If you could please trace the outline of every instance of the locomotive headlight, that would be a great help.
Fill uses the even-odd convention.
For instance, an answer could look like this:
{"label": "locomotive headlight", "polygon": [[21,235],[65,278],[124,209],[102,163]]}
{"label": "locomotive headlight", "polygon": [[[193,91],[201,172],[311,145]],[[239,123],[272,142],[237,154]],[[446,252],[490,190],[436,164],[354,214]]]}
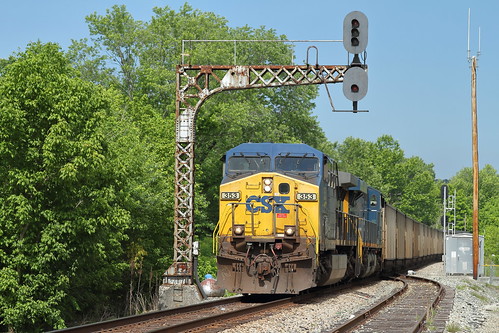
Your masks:
{"label": "locomotive headlight", "polygon": [[234,234],[238,236],[240,236],[244,234],[244,225],[234,225],[233,230]]}
{"label": "locomotive headlight", "polygon": [[295,226],[285,226],[285,227],[284,231],[286,236],[288,237],[292,237],[295,233]]}
{"label": "locomotive headlight", "polygon": [[265,193],[271,193],[272,191],[272,185],[273,181],[272,178],[263,178],[263,189]]}

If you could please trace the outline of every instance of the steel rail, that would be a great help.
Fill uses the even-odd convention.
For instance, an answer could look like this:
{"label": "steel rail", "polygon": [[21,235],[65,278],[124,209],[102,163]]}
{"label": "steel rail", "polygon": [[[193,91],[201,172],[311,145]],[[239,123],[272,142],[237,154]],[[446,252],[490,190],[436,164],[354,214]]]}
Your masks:
{"label": "steel rail", "polygon": [[314,288],[307,293],[296,295],[250,307],[220,314],[204,318],[196,319],[192,321],[178,324],[174,326],[171,326],[148,331],[148,333],[175,333],[190,330],[200,329],[200,328],[218,323],[230,321],[239,318],[244,321],[244,317],[270,309],[275,309],[278,307],[289,305],[292,303],[299,303],[309,299],[327,294],[332,294],[352,288],[372,283],[374,281],[378,278],[367,278],[362,280],[352,281],[348,283],[340,284],[333,286],[335,287],[329,286]]}
{"label": "steel rail", "polygon": [[219,322],[226,321],[239,317],[245,316],[259,312],[289,304],[296,300],[297,296],[293,296],[282,299],[265,303],[220,314],[194,320],[166,327],[148,331],[148,333],[175,333],[195,329]]}
{"label": "steel rail", "polygon": [[[372,283],[376,279],[372,278],[368,278],[362,280],[352,281],[348,283],[316,288],[308,292],[257,305],[247,306],[241,309],[221,314],[214,314],[209,317],[194,320],[178,324],[157,328],[161,323],[154,324],[156,328],[151,328],[146,332],[178,332],[210,325],[223,320],[225,321],[236,318],[242,318],[248,315],[293,303],[298,303],[310,298],[327,294],[339,292],[347,289]],[[109,331],[118,331],[122,328],[129,326],[127,331],[131,331],[130,326],[149,321],[165,319],[165,323],[170,318],[174,319],[174,316],[206,309],[207,307],[211,307],[251,300],[244,296],[235,296],[214,301],[204,302],[193,305],[158,311],[132,316],[73,327],[49,332],[50,333],[83,333]]]}
{"label": "steel rail", "polygon": [[405,294],[408,290],[408,283],[402,279],[413,279],[431,283],[435,285],[438,289],[437,295],[432,300],[427,303],[426,310],[415,321],[414,325],[408,329],[408,332],[420,332],[424,329],[430,310],[435,309],[439,303],[443,298],[445,294],[445,288],[439,283],[433,280],[420,277],[410,276],[402,276],[394,280],[403,282],[404,286],[373,306],[359,313],[353,318],[329,331],[334,333],[347,332],[359,326],[376,315],[379,311],[385,308],[391,304],[401,296]]}
{"label": "steel rail", "polygon": [[406,292],[408,285],[405,281],[396,279],[394,279],[403,283],[403,287],[396,291],[391,294],[383,300],[380,301],[370,308],[360,313],[340,326],[336,328],[330,332],[335,333],[345,332],[357,326],[358,326],[366,320],[371,317],[382,309],[386,306],[394,301],[399,296]]}
{"label": "steel rail", "polygon": [[422,332],[425,327],[425,324],[428,318],[428,315],[432,309],[436,309],[437,306],[443,298],[445,294],[444,291],[445,289],[443,285],[436,281],[430,279],[414,276],[409,277],[413,279],[418,279],[424,281],[433,283],[438,289],[438,293],[431,303],[427,306],[426,310],[421,317],[418,323],[416,323],[413,327],[412,333],[413,332]]}
{"label": "steel rail", "polygon": [[292,296],[250,307],[212,316],[191,321],[163,328],[148,331],[148,333],[174,333],[196,329],[217,323],[225,322],[239,318],[244,322],[244,317],[270,309],[275,309],[278,307],[289,305],[292,303],[299,303],[312,298],[326,294],[335,293],[351,288],[372,283],[374,279],[370,278],[365,279],[338,285],[334,287],[329,286],[316,288],[311,290],[307,293]]}
{"label": "steel rail", "polygon": [[115,319],[94,323],[77,326],[49,332],[50,333],[79,333],[98,332],[104,330],[113,329],[122,326],[131,325],[150,320],[168,317],[180,314],[199,310],[209,306],[223,305],[232,303],[239,302],[243,299],[243,296],[235,296],[213,301],[199,303],[197,304],[171,309],[157,311]]}

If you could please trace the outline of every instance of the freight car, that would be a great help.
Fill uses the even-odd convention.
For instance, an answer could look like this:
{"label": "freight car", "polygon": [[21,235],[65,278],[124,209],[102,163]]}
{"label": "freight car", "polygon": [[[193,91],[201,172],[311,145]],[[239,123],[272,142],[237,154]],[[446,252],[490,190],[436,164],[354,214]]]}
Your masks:
{"label": "freight car", "polygon": [[223,179],[220,188],[220,217],[214,233],[214,248],[217,254],[218,284],[229,291],[246,294],[294,294],[313,287],[333,284],[343,280],[366,277],[386,270],[393,271],[440,259],[443,251],[443,232],[415,221],[386,203],[381,193],[350,173],[339,171],[336,163],[322,152],[304,144],[246,143],[229,150],[224,157]]}

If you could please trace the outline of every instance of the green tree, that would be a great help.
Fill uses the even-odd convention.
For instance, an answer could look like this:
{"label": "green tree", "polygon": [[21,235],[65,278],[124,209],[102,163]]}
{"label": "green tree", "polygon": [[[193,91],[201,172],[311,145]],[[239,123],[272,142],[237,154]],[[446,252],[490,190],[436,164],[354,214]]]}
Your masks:
{"label": "green tree", "polygon": [[400,196],[400,200],[397,204],[397,207],[408,215],[416,217],[420,221],[429,224],[435,223],[438,219],[440,208],[439,201],[439,188],[435,180],[435,175],[432,164],[426,164],[421,158],[413,156],[404,160],[401,164],[401,182],[403,185],[403,195]]}
{"label": "green tree", "polygon": [[383,135],[374,142],[370,142],[357,138],[348,137],[341,145],[336,142],[333,155],[338,162],[340,169],[353,173],[365,181],[371,186],[378,189],[384,194],[387,201],[400,209],[407,214],[426,224],[433,224],[437,220],[438,212],[438,188],[435,182],[435,175],[432,164],[427,164],[419,157],[406,158],[398,142],[388,135]]}
{"label": "green tree", "polygon": [[[102,84],[115,86],[132,100],[137,98],[145,101],[159,114],[164,116],[170,121],[175,108],[175,67],[180,63],[182,40],[230,39],[277,40],[286,38],[276,35],[275,31],[261,27],[256,29],[246,26],[238,28],[229,27],[226,19],[213,13],[196,10],[186,4],[177,12],[167,7],[153,9],[154,15],[148,23],[134,20],[124,6],[114,6],[103,15],[93,14],[87,17],[92,37],[90,46],[88,41],[75,42],[70,53],[77,67],[95,82],[99,80]],[[221,178],[221,157],[225,151],[242,142],[252,141],[291,142],[305,142],[317,147],[323,145],[327,140],[315,117],[310,114],[314,106],[312,101],[317,95],[317,86],[224,92],[213,96],[201,107],[197,121],[196,144],[196,187],[195,191],[196,225],[200,233],[210,233],[217,220],[217,206],[218,188]],[[237,51],[237,64],[288,64],[292,49],[283,43],[239,43]],[[186,43],[186,62],[193,64],[232,64],[234,57],[233,43],[192,43]],[[111,76],[104,80],[102,64],[114,64],[106,71]]]}
{"label": "green tree", "polygon": [[88,310],[111,295],[117,289],[124,266],[120,260],[123,253],[120,243],[126,238],[125,232],[130,222],[130,214],[117,203],[117,183],[114,171],[106,161],[109,151],[100,126],[113,107],[112,96],[105,90],[80,79],[57,45],[36,43],[31,45],[10,64],[6,66],[0,80],[0,237],[0,317],[3,324],[16,331],[36,331],[64,326],[63,316],[76,310]]}
{"label": "green tree", "polygon": [[133,314],[150,309],[158,286],[162,280],[162,275],[168,265],[168,258],[172,258],[173,228],[173,167],[173,142],[172,137],[174,132],[172,120],[164,118],[142,99],[136,98],[131,102],[126,96],[117,95],[115,100],[120,102],[120,106],[114,114],[107,118],[104,129],[111,154],[109,159],[110,167],[116,171],[120,183],[119,202],[130,215],[131,223],[126,233],[127,237],[122,246],[125,252],[124,262],[128,263],[128,274],[120,279],[127,288],[122,288],[121,293],[126,294],[125,309],[117,314]]}
{"label": "green tree", "polygon": [[141,21],[134,20],[130,13],[127,12],[124,5],[121,6],[115,5],[112,10],[106,10],[107,15],[103,16],[93,13],[86,18],[90,30],[90,34],[95,37],[96,44],[100,45],[108,51],[108,60],[112,61],[118,69],[117,76],[117,80],[114,81],[119,89],[130,99],[134,97],[138,79],[139,52],[143,42],[141,36],[143,29],[143,25]]}
{"label": "green tree", "polygon": [[[494,168],[490,165],[485,165],[479,172],[479,185],[478,189],[479,197],[479,233],[485,236],[485,255],[497,254],[499,235],[499,215],[498,211],[499,205],[499,176]],[[473,173],[472,168],[466,167],[457,172],[455,176],[450,179],[449,186],[451,194],[456,191],[456,230],[472,231],[473,203]]]}
{"label": "green tree", "polygon": [[499,262],[497,258],[499,251],[499,225],[487,225],[482,229],[481,234],[485,235],[484,242],[484,252],[486,258],[493,264],[498,264]]}
{"label": "green tree", "polygon": [[482,226],[489,226],[487,225],[499,226],[499,195],[495,193],[495,195],[487,199],[480,210],[480,222]]}
{"label": "green tree", "polygon": [[[499,215],[495,209],[497,207],[499,199],[499,176],[494,168],[490,165],[486,165],[479,172],[479,226],[481,228],[487,225],[498,225]],[[466,167],[457,172],[455,176],[450,179],[449,186],[451,194],[456,190],[456,214],[457,226],[459,230],[464,230],[464,225],[466,221],[468,231],[471,231],[473,208],[473,181],[472,168]]]}

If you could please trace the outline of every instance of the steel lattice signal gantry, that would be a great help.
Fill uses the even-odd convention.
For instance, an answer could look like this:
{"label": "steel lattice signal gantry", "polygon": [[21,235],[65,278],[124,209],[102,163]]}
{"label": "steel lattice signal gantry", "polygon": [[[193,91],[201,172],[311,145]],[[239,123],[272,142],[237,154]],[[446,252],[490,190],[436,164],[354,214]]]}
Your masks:
{"label": "steel lattice signal gantry", "polygon": [[193,284],[193,255],[194,209],[194,172],[195,122],[197,113],[200,107],[207,98],[219,92],[230,90],[237,90],[257,88],[291,86],[334,83],[343,82],[344,76],[350,66],[291,65],[225,66],[201,66],[179,65],[176,69],[177,94],[176,99],[176,140],[175,163],[175,184],[174,251],[173,263],[165,274],[164,284]]}

